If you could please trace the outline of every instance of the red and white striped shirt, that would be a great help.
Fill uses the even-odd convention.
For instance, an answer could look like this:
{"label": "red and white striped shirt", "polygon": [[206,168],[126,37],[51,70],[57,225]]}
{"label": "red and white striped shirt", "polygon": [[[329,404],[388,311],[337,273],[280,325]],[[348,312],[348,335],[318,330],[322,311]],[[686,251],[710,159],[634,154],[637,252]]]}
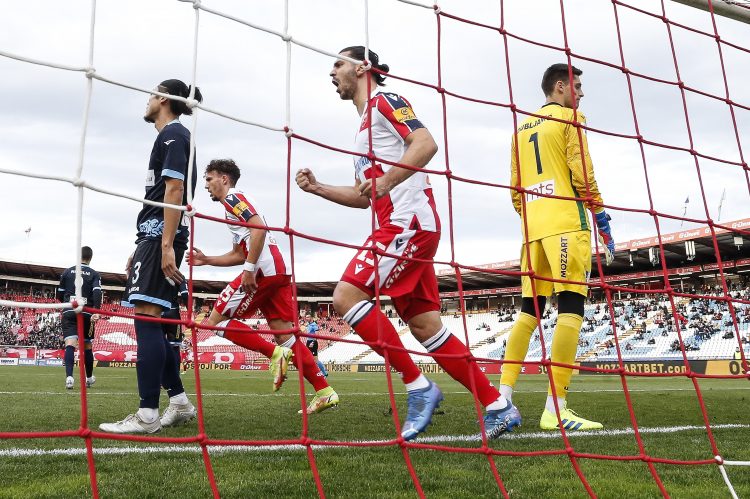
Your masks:
{"label": "red and white striped shirt", "polygon": [[[414,131],[424,127],[415,115],[407,100],[397,94],[380,92],[371,98],[369,105],[363,114],[360,127],[355,138],[355,151],[364,154],[369,154],[368,113],[372,114],[371,124],[373,145],[372,150],[376,157],[398,163],[406,149],[405,138]],[[440,221],[436,209],[431,187],[426,173],[418,171],[407,179],[392,189],[389,194],[375,201],[374,207],[378,226],[391,225],[433,232],[440,232]],[[376,162],[374,167],[366,156],[354,156],[355,175],[362,182],[373,177],[377,178],[382,176],[393,166]]]}
{"label": "red and white striped shirt", "polygon": [[[259,276],[289,275],[284,256],[270,231],[267,231],[263,248],[255,265]],[[259,214],[255,207],[255,202],[248,196],[236,188],[230,188],[222,203],[225,208],[225,218],[231,222],[248,222],[254,216]],[[232,234],[234,244],[241,244],[246,258],[249,251],[251,236],[251,229],[243,225],[230,224],[226,225]],[[265,219],[261,216],[265,224]]]}

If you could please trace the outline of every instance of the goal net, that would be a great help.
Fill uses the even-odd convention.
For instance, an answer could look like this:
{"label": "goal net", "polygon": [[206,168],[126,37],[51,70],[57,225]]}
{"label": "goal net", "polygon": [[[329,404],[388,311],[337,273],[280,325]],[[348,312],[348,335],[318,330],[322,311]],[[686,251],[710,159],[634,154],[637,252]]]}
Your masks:
{"label": "goal net", "polygon": [[[436,4],[414,1],[264,3],[191,1],[102,3],[92,0],[87,10],[77,4],[45,5],[44,18],[64,42],[45,50],[0,37],[0,67],[28,73],[29,80],[6,78],[7,89],[41,100],[41,125],[24,121],[26,137],[50,126],[42,144],[53,138],[65,143],[60,161],[40,145],[15,151],[9,134],[0,173],[6,181],[7,206],[27,206],[29,192],[66,190],[59,204],[44,207],[44,216],[59,210],[56,226],[45,225],[49,244],[21,243],[17,252],[42,261],[57,240],[64,240],[67,254],[80,259],[79,248],[95,233],[112,250],[132,247],[132,221],[139,205],[170,206],[142,199],[142,185],[123,181],[141,175],[146,154],[132,144],[154,140],[146,131],[120,130],[119,123],[154,92],[154,81],[177,74],[206,95],[205,102],[155,92],[160,96],[188,103],[195,113],[186,123],[197,148],[199,172],[211,157],[248,158],[248,188],[273,208],[268,231],[289,249],[294,283],[333,281],[354,252],[383,257],[384,248],[360,243],[377,228],[374,214],[310,202],[293,181],[297,169],[311,167],[322,179],[351,184],[351,155],[397,166],[399,162],[352,150],[351,134],[360,124],[350,105],[336,102],[328,74],[342,47],[358,43],[389,57],[388,87],[403,91],[437,140],[440,151],[426,167],[444,227],[435,266],[453,279],[458,307],[453,333],[472,349],[468,360],[502,367],[503,358],[482,356],[474,331],[467,326],[470,275],[518,280],[535,272],[481,263],[518,258],[521,223],[509,204],[512,191],[528,192],[510,182],[510,145],[516,128],[537,109],[541,71],[557,61],[584,69],[586,124],[573,123],[580,141],[587,137],[616,242],[614,263],[607,267],[602,246],[594,237],[592,275],[587,284],[602,304],[597,316],[612,331],[606,366],[567,366],[615,377],[623,405],[617,415],[620,426],[603,435],[630,439],[627,450],[585,444],[563,428],[551,438],[537,432],[496,443],[481,435],[440,435],[408,442],[400,436],[398,403],[402,388],[393,381],[386,351],[384,407],[394,423],[386,439],[317,438],[306,413],[303,377],[298,378],[302,413],[293,438],[215,438],[205,411],[204,373],[194,369],[198,430],[186,436],[113,435],[97,431],[85,383],[80,383],[81,416],[78,429],[0,431],[2,441],[77,437],[84,441],[92,497],[100,496],[98,447],[111,442],[198,445],[208,489],[215,498],[222,494],[222,479],[215,460],[224,452],[260,452],[285,446],[304,450],[310,480],[321,498],[331,491],[335,474],[320,457],[323,449],[354,449],[362,454],[384,446],[398,450],[408,483],[419,497],[429,496],[436,484],[419,471],[426,451],[483,460],[495,491],[508,498],[518,486],[515,464],[550,460],[575,475],[576,493],[593,497],[611,492],[598,466],[640,465],[647,492],[669,497],[673,486],[672,469],[707,469],[731,497],[749,489],[747,449],[720,444],[719,432],[748,431],[747,420],[715,425],[713,417],[723,409],[706,403],[705,381],[732,383],[750,379],[742,325],[750,300],[731,286],[744,284],[742,261],[750,228],[726,223],[748,217],[750,174],[746,156],[750,126],[750,98],[745,79],[750,56],[748,25],[718,16],[715,2],[707,1],[705,13],[670,2],[623,1],[455,2]],[[627,330],[615,318],[634,303],[621,304],[623,294],[664,309],[664,319],[673,321],[676,369],[665,373],[630,369],[625,365]],[[697,422],[657,430],[674,433],[688,428],[704,434],[698,451],[688,436],[671,452],[647,446],[650,415],[637,405],[635,383],[651,379],[681,379],[688,385]],[[720,312],[737,355],[734,373],[697,372],[688,358],[694,335],[678,311],[693,301],[710,301],[713,314]],[[177,206],[190,225],[190,249],[206,244],[217,252],[226,246],[226,221],[206,199],[189,195],[187,206]],[[684,287],[673,279],[673,268],[689,265],[691,254],[676,254],[664,236],[696,229],[708,240],[697,249],[715,286]],[[537,310],[536,351],[523,363],[552,379],[544,310]],[[651,263],[648,286],[619,280],[636,259]],[[0,365],[36,358],[34,347],[0,347]],[[334,345],[355,344],[363,358],[374,355],[360,338],[319,332],[317,337]],[[56,121],[56,109],[75,103],[83,114],[75,132]],[[79,302],[53,304],[0,300],[0,307],[85,310]],[[37,11],[21,14],[5,15],[8,34],[35,24]],[[184,267],[187,276],[228,282],[234,276]],[[197,360],[199,325],[191,315],[181,322],[194,331],[191,348]],[[410,354],[430,361],[430,355],[413,342],[405,345]],[[644,249],[621,243],[656,234]],[[105,316],[130,318],[131,312],[85,309]],[[681,407],[670,407],[667,396],[661,409],[677,421]],[[474,388],[471,419],[481,419],[481,408]],[[59,95],[77,86],[80,93],[68,102]],[[679,492],[693,487],[689,473],[681,478]],[[742,2],[725,2],[741,20]],[[192,284],[187,309],[194,310]],[[593,201],[589,191],[575,199]],[[388,301],[376,293],[376,307]],[[592,223],[593,209],[581,214]],[[293,331],[301,342],[310,334]],[[56,15],[71,23],[52,23]],[[133,23],[115,23],[123,15]]]}

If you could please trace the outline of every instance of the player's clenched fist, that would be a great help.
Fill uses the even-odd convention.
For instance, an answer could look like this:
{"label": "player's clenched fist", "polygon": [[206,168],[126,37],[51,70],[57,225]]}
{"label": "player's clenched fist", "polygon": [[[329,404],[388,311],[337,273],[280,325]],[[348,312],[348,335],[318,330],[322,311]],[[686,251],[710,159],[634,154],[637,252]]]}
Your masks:
{"label": "player's clenched fist", "polygon": [[295,179],[297,184],[303,191],[308,192],[313,192],[318,186],[317,180],[311,170],[307,168],[303,168],[298,171]]}

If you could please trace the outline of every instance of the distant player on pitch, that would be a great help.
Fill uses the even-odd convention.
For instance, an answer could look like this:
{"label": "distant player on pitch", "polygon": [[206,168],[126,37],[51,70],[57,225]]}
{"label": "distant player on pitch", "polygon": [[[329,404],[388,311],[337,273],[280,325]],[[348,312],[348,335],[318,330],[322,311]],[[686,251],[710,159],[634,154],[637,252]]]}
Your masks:
{"label": "distant player on pitch", "polygon": [[[137,364],[136,369],[140,406],[136,412],[115,423],[102,423],[99,427],[102,431],[114,433],[157,433],[162,427],[180,425],[194,418],[197,412],[186,396],[179,375],[179,366],[160,323],[143,320],[143,318],[159,318],[177,302],[178,289],[184,278],[179,269],[188,241],[189,225],[179,210],[144,204],[137,218],[137,231],[136,248],[126,264],[128,280],[124,299],[135,307],[135,327],[137,346]],[[192,109],[185,103],[151,93],[143,119],[148,123],[153,123],[158,132],[151,153],[145,183],[145,199],[175,205],[186,205],[188,189],[193,192],[197,181],[194,161],[190,165],[190,131],[178,120],[181,115],[192,115]],[[190,87],[180,80],[170,79],[160,83],[155,90],[161,93],[186,98],[190,95]],[[168,387],[171,403],[159,418],[159,401],[161,386]],[[199,103],[202,99],[201,92],[196,88],[193,96]],[[193,175],[191,186],[187,182],[189,175]]]}
{"label": "distant player on pitch", "polygon": [[310,351],[301,343],[295,347],[296,337],[290,333],[275,336],[278,346],[266,340],[239,319],[252,317],[257,310],[261,311],[271,330],[290,330],[296,325],[297,313],[292,297],[291,270],[273,236],[264,228],[252,228],[239,224],[244,223],[266,226],[265,221],[252,198],[235,187],[242,172],[232,159],[215,159],[210,162],[205,171],[205,187],[213,201],[220,202],[225,210],[225,217],[230,222],[227,226],[233,236],[233,247],[227,254],[216,256],[207,256],[196,247],[188,260],[194,265],[232,266],[243,265],[242,273],[222,291],[207,322],[213,326],[239,328],[245,331],[215,331],[219,335],[238,345],[262,354],[270,359],[273,378],[273,391],[279,390],[285,378],[290,359],[317,392],[307,408],[307,414],[318,413],[339,404],[339,398],[318,368]]}
{"label": "distant player on pitch", "polygon": [[[547,299],[554,291],[558,297],[558,316],[551,347],[551,361],[570,365],[574,364],[587,293],[587,281],[591,265],[591,242],[587,208],[593,208],[596,214],[596,222],[608,263],[614,250],[608,215],[602,207],[575,200],[544,197],[534,193],[575,198],[590,195],[595,203],[602,203],[584,133],[579,136],[577,126],[551,119],[574,121],[574,111],[583,95],[579,69],[572,67],[573,81],[569,77],[568,64],[554,64],[544,72],[542,87],[547,103],[534,113],[548,118],[530,117],[519,126],[513,137],[511,155],[511,186],[520,186],[527,190],[524,205],[521,192],[511,190],[512,202],[522,221],[523,244],[521,252],[521,272],[532,270],[537,276],[578,282],[554,282],[536,279],[534,283],[540,314],[544,309]],[[573,369],[553,366],[551,370],[556,394],[550,388],[540,424],[542,429],[553,430],[559,427],[552,395],[556,395],[562,424],[566,430],[602,429],[602,424],[582,418],[567,407],[566,398]],[[507,342],[505,360],[524,361],[532,334],[537,327],[531,278],[523,275],[521,311]],[[502,370],[500,391],[510,399],[522,365],[505,363]],[[576,110],[578,123],[585,124],[585,115]]]}
{"label": "distant player on pitch", "polygon": [[[306,346],[311,353],[318,367],[325,377],[327,377],[328,373],[323,363],[318,358],[318,349],[319,347],[317,338],[313,336],[308,336],[305,341]],[[307,322],[306,331],[308,335],[315,335],[319,328],[315,320],[308,316],[306,322]]]}
{"label": "distant player on pitch", "polygon": [[[333,299],[336,312],[380,355],[387,354],[390,364],[400,373],[408,393],[408,412],[400,434],[407,441],[426,430],[443,396],[438,386],[423,375],[404,347],[394,326],[371,301],[377,291],[390,296],[399,315],[409,326],[411,331],[445,371],[471,391],[473,377],[479,400],[487,410],[484,420],[487,435],[492,439],[522,423],[518,411],[501,395],[475,363],[461,357],[467,353],[467,347],[442,324],[437,282],[432,261],[440,241],[440,223],[427,175],[423,172],[369,161],[369,127],[373,138],[372,150],[378,158],[419,168],[426,166],[437,151],[437,146],[430,133],[417,118],[408,101],[400,95],[376,91],[378,85],[383,85],[384,75],[366,70],[365,66],[338,58],[329,74],[341,100],[351,100],[362,119],[355,138],[354,185],[334,186],[320,183],[308,168],[297,171],[296,182],[301,189],[347,207],[366,209],[371,207],[372,188],[377,189],[373,206],[378,225],[363,246],[372,245],[396,257],[377,255],[363,249],[351,260],[335,289]],[[387,72],[389,66],[379,63],[379,56],[370,50],[366,57],[364,47],[356,46],[342,49],[339,54],[358,60],[368,59],[375,69]],[[375,343],[380,339],[388,345],[387,351]],[[368,87],[377,93],[369,97]],[[428,260],[420,262],[402,258]]]}
{"label": "distant player on pitch", "polygon": [[[101,308],[102,292],[99,273],[89,266],[93,255],[92,249],[85,245],[81,250],[81,290],[82,294],[81,298],[85,299],[84,305],[95,308]],[[77,319],[78,315],[74,310],[68,309],[62,313],[61,323],[65,349],[64,358],[66,375],[65,388],[72,389],[74,385],[73,368],[75,352],[78,347],[78,337]],[[93,376],[94,359],[92,347],[95,326],[92,320],[92,314],[85,312],[81,312],[85,345],[84,360],[86,375],[86,387],[92,387],[97,379]],[[75,295],[76,267],[72,266],[63,272],[56,295],[60,302],[69,302]]]}

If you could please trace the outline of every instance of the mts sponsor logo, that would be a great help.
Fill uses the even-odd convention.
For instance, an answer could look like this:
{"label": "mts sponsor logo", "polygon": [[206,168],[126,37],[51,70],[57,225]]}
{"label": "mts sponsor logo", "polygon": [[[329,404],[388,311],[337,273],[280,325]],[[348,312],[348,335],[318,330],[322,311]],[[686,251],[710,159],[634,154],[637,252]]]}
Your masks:
{"label": "mts sponsor logo", "polygon": [[537,184],[526,187],[526,202],[530,202],[542,199],[546,196],[554,195],[555,191],[555,187],[554,180],[550,180],[548,181],[544,181]]}

